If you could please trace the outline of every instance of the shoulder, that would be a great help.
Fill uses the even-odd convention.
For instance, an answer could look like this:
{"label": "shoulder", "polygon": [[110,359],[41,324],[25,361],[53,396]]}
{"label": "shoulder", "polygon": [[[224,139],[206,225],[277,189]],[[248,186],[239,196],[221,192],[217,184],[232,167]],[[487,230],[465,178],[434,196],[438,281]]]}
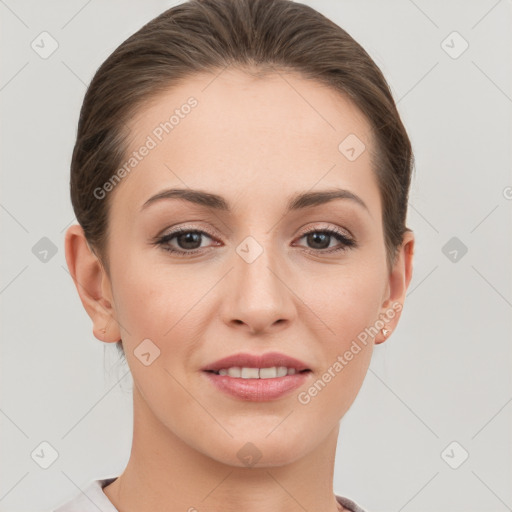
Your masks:
{"label": "shoulder", "polygon": [[73,498],[60,505],[51,512],[96,512],[100,510],[103,512],[118,512],[103,491],[103,488],[115,480],[118,477],[108,477],[110,478],[97,479],[90,482],[84,489],[79,491]]}
{"label": "shoulder", "polygon": [[336,495],[335,494],[337,502],[339,503],[346,509],[351,512],[370,512],[360,507],[357,503],[350,499],[342,496]]}

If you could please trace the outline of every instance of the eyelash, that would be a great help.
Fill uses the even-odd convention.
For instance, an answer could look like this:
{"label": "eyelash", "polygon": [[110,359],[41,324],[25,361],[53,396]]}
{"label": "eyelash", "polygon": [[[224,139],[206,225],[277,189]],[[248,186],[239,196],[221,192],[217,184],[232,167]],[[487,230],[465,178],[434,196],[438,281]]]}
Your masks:
{"label": "eyelash", "polygon": [[[210,238],[215,239],[214,235],[208,231],[191,228],[179,228],[174,231],[156,239],[154,244],[161,247],[163,250],[181,257],[188,257],[205,251],[201,248],[190,250],[176,250],[167,245],[170,241],[178,235],[186,233],[194,233],[208,236]],[[341,247],[327,250],[313,249],[306,250],[306,252],[313,254],[329,254],[336,253],[357,247],[357,244],[355,240],[347,237],[344,233],[336,229],[321,229],[315,228],[304,233],[298,238],[301,239],[310,234],[315,233],[320,233],[329,235],[333,237],[341,243]]]}

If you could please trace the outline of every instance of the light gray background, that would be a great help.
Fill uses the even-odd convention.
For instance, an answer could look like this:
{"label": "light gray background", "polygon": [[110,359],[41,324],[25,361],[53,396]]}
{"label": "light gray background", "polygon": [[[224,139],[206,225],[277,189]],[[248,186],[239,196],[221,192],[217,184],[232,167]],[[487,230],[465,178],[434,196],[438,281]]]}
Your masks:
{"label": "light gray background", "polygon": [[[415,149],[416,166],[410,198],[408,224],[417,234],[414,274],[399,327],[387,342],[376,347],[369,372],[354,404],[341,423],[334,490],[374,512],[443,511],[459,512],[512,510],[511,260],[511,218],[512,6],[510,1],[311,0],[305,1],[338,23],[366,48],[387,77]],[[178,2],[109,0],[0,0],[2,64],[0,82],[2,163],[0,209],[2,252],[0,280],[1,320],[1,423],[0,510],[12,512],[49,510],[79,492],[93,479],[119,475],[128,460],[132,433],[131,377],[119,363],[115,347],[97,341],[67,269],[63,247],[65,229],[75,221],[69,198],[69,165],[81,103],[87,86],[97,68],[118,45],[150,19]],[[60,46],[48,59],[41,58],[30,46],[42,31],[48,31]],[[41,468],[31,455],[46,440],[60,455],[48,469]],[[45,236],[55,244],[57,253],[44,263],[31,250]],[[453,262],[442,250],[453,236],[467,247],[467,253]],[[453,59],[444,49],[460,50],[461,40],[446,37],[456,30],[470,45],[462,55]],[[469,456],[456,470],[449,466],[457,464],[466,451]]]}

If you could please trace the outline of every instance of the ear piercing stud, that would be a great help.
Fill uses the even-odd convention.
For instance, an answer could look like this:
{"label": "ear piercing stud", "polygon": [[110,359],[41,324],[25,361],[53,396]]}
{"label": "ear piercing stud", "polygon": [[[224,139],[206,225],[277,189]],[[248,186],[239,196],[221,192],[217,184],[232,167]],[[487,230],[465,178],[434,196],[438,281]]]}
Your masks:
{"label": "ear piercing stud", "polygon": [[104,328],[99,331],[104,335],[105,334],[108,327],[112,318],[109,318],[109,319],[106,326],[104,327],[106,328]]}

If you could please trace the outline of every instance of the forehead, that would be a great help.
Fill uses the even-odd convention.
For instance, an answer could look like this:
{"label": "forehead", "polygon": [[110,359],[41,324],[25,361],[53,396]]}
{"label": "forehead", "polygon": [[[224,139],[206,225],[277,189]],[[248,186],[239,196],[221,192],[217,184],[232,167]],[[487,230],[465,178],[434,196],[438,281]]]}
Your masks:
{"label": "forehead", "polygon": [[[336,186],[347,188],[363,197],[376,216],[380,207],[378,189],[372,169],[373,142],[370,126],[364,116],[346,96],[327,86],[292,73],[276,72],[257,79],[241,71],[228,68],[215,74],[197,74],[153,97],[139,110],[130,123],[131,139],[127,159],[135,152],[139,153],[138,159],[116,190],[120,201],[140,206],[151,195],[166,187],[177,186],[202,189],[237,199],[242,195],[255,201],[283,201],[283,193],[287,196],[299,191]],[[355,146],[356,157],[345,151]],[[149,147],[142,159],[140,155],[143,146]]]}

